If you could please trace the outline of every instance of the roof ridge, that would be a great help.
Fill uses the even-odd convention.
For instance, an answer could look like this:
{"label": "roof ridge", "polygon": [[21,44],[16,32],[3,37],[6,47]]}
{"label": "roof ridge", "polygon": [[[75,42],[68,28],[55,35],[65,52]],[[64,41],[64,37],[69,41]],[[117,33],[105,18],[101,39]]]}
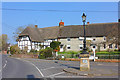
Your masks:
{"label": "roof ridge", "polygon": [[103,24],[114,24],[119,22],[110,22],[108,23],[92,23],[88,25],[93,25],[98,24],[96,25]]}
{"label": "roof ridge", "polygon": [[60,26],[51,26],[53,27],[49,27],[39,28],[40,29],[51,28],[58,27]]}

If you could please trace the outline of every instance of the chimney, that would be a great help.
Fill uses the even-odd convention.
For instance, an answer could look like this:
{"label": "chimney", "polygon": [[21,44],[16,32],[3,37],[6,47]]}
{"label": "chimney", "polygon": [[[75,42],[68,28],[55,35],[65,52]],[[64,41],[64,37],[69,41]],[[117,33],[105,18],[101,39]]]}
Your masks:
{"label": "chimney", "polygon": [[87,25],[89,25],[89,22],[87,22]]}
{"label": "chimney", "polygon": [[35,29],[36,28],[39,26],[35,25]]}
{"label": "chimney", "polygon": [[59,21],[59,27],[64,27],[64,22],[62,22],[62,19],[60,23]]}

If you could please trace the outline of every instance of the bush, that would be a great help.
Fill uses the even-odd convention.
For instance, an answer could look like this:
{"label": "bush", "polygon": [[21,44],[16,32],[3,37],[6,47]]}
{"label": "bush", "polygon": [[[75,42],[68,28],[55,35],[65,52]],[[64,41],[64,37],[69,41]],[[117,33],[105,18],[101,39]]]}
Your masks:
{"label": "bush", "polygon": [[17,54],[21,53],[21,52],[17,44],[10,47],[10,53],[13,54]]}
{"label": "bush", "polygon": [[45,49],[41,49],[39,53],[39,58],[42,59],[50,57],[52,57],[52,53],[53,49],[48,47]]}
{"label": "bush", "polygon": [[31,48],[30,53],[37,53],[37,50],[32,49]]}

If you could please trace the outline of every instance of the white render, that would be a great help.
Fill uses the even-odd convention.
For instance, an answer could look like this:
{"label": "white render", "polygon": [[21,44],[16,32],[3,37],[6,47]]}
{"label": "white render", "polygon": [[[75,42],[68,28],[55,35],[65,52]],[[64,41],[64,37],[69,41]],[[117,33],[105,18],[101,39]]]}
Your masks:
{"label": "white render", "polygon": [[[63,52],[64,50],[65,45],[66,47],[66,51],[78,51],[83,50],[83,43],[84,37],[72,38],[68,38],[54,39],[47,39],[43,41],[45,42],[34,42],[30,40],[29,36],[22,36],[24,37],[19,37],[18,46],[22,51],[25,47],[25,45],[28,49],[28,51],[29,53],[31,49],[34,49],[38,51],[40,50],[40,46],[38,45],[42,44],[40,45],[44,45],[44,50],[46,47],[50,47],[50,43],[53,41],[57,41],[61,42],[62,47],[60,47],[60,52]],[[86,46],[90,48],[88,49],[92,49],[91,50],[95,47],[95,49],[98,49],[98,43],[105,42],[106,42],[106,37],[104,36],[102,37],[86,37],[86,41],[90,41],[91,46]],[[103,50],[111,49],[112,50],[117,49],[119,48],[115,48],[115,44],[112,45],[112,49],[111,47],[110,49],[108,45],[110,44],[105,44],[106,46],[106,48],[103,47],[104,44],[100,44],[100,50],[105,51]],[[69,46],[70,49],[68,49]]]}

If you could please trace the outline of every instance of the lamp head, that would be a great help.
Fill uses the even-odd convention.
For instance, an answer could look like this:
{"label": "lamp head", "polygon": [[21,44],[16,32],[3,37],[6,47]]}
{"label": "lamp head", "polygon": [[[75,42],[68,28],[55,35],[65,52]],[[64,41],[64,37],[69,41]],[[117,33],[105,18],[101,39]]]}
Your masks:
{"label": "lamp head", "polygon": [[86,16],[85,13],[83,13],[82,18],[83,22],[87,21],[86,20]]}

